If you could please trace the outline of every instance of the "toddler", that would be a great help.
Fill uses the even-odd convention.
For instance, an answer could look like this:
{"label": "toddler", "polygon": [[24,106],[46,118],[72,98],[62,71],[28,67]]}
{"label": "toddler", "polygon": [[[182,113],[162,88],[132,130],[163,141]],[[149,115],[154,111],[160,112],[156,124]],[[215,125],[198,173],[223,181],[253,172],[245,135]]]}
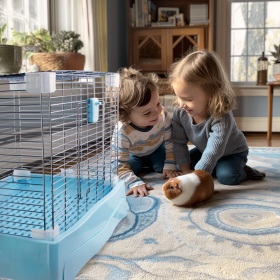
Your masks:
{"label": "toddler", "polygon": [[126,185],[129,189],[127,195],[133,194],[136,198],[139,193],[142,197],[148,195],[148,190],[154,189],[151,186],[143,182],[138,176],[143,172],[149,172],[153,171],[162,173],[162,179],[175,177],[179,175],[176,169],[175,161],[173,153],[173,145],[171,141],[171,118],[168,113],[162,106],[159,99],[159,94],[157,86],[158,77],[154,74],[144,75],[139,71],[132,68],[124,68],[120,70],[119,112],[119,123],[116,127],[113,138],[113,148],[117,147],[114,143],[118,143],[118,176],[124,180]]}
{"label": "toddler", "polygon": [[[245,136],[237,127],[232,111],[235,106],[235,95],[225,71],[220,61],[214,52],[201,51],[196,51],[176,62],[172,66],[169,74],[169,78],[177,98],[177,107],[174,112],[172,125],[173,125],[172,137],[176,162],[180,167],[183,174],[189,173],[195,170],[205,170],[214,175],[221,184],[230,185],[234,185],[246,180],[259,180],[265,178],[265,173],[256,170],[246,165],[248,153],[248,148]],[[189,151],[187,144],[189,140],[195,147]]]}

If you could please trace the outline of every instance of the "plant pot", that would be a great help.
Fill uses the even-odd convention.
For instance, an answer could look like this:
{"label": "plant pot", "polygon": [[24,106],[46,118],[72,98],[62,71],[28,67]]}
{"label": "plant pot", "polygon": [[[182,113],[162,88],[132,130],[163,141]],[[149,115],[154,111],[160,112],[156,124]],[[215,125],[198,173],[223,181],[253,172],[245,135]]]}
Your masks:
{"label": "plant pot", "polygon": [[273,65],[272,72],[273,76],[276,81],[280,81],[280,63],[276,63],[274,64]]}
{"label": "plant pot", "polygon": [[41,71],[64,70],[82,70],[84,69],[85,61],[85,55],[79,53],[63,52],[60,52],[56,53],[33,53],[30,59],[30,63],[31,65],[36,64],[38,67],[40,72]]}
{"label": "plant pot", "polygon": [[3,74],[8,74],[17,73],[20,71],[22,64],[22,47],[13,45],[0,45],[0,73]]}
{"label": "plant pot", "polygon": [[75,53],[67,52],[69,53],[64,53],[64,63],[65,70],[82,70],[84,69],[85,61],[85,55],[79,53]]}

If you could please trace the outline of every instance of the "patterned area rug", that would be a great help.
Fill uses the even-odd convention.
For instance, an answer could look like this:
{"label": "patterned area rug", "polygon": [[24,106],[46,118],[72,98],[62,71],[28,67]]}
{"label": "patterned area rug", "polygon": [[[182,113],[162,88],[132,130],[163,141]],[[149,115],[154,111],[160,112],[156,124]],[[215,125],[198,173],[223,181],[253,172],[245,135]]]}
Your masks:
{"label": "patterned area rug", "polygon": [[135,198],[131,196],[127,198],[130,208],[128,215],[119,225],[112,236],[99,253],[92,258],[82,269],[75,280],[90,279],[106,279],[111,280],[134,279],[193,279],[197,280],[212,279],[232,279],[236,280],[245,279],[263,279],[267,280],[280,279],[280,179],[279,175],[280,163],[280,148],[250,148],[248,165],[249,165],[267,173],[266,179],[259,181],[247,181],[237,186],[229,186],[221,185],[215,180],[215,189],[219,192],[214,195],[212,199],[196,208],[185,208],[174,206],[164,197],[161,191],[161,187],[164,181],[160,179],[160,174],[150,174],[145,176],[145,180],[151,183],[155,189],[150,192],[150,196]]}

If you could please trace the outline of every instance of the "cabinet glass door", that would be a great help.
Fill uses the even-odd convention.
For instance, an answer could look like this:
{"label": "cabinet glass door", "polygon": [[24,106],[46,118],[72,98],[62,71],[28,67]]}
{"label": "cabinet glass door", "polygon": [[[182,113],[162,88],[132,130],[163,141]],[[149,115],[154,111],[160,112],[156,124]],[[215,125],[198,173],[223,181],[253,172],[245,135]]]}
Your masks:
{"label": "cabinet glass door", "polygon": [[188,53],[195,50],[203,50],[205,47],[204,32],[204,28],[186,28],[182,29],[170,29],[168,30],[167,41],[167,47],[168,51],[167,64],[168,67],[176,60],[181,58]]}
{"label": "cabinet glass door", "polygon": [[133,36],[133,42],[134,46],[133,49],[134,53],[133,56],[135,65],[142,70],[147,71],[163,71],[166,67],[166,31],[159,30],[153,29],[149,30],[145,29],[146,30],[138,30],[134,31]]}

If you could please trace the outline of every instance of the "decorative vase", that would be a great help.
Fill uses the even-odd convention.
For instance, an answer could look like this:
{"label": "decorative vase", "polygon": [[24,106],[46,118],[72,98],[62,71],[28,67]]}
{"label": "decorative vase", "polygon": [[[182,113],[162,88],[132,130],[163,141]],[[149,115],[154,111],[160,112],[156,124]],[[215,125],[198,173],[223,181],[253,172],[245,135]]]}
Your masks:
{"label": "decorative vase", "polygon": [[22,47],[13,45],[7,45],[1,44],[0,47],[0,73],[3,74],[8,74],[17,73],[20,71],[22,64]]}
{"label": "decorative vase", "polygon": [[267,56],[266,58],[263,51],[261,57],[259,57],[257,65],[257,85],[266,85],[267,81],[267,77],[268,61]]}
{"label": "decorative vase", "polygon": [[36,64],[38,67],[40,72],[41,71],[64,70],[82,70],[84,69],[85,61],[85,55],[79,53],[63,52],[59,52],[55,53],[33,53],[30,59],[30,63],[31,65]]}
{"label": "decorative vase", "polygon": [[273,65],[272,72],[273,76],[276,81],[280,81],[280,63],[276,63],[274,64]]}

